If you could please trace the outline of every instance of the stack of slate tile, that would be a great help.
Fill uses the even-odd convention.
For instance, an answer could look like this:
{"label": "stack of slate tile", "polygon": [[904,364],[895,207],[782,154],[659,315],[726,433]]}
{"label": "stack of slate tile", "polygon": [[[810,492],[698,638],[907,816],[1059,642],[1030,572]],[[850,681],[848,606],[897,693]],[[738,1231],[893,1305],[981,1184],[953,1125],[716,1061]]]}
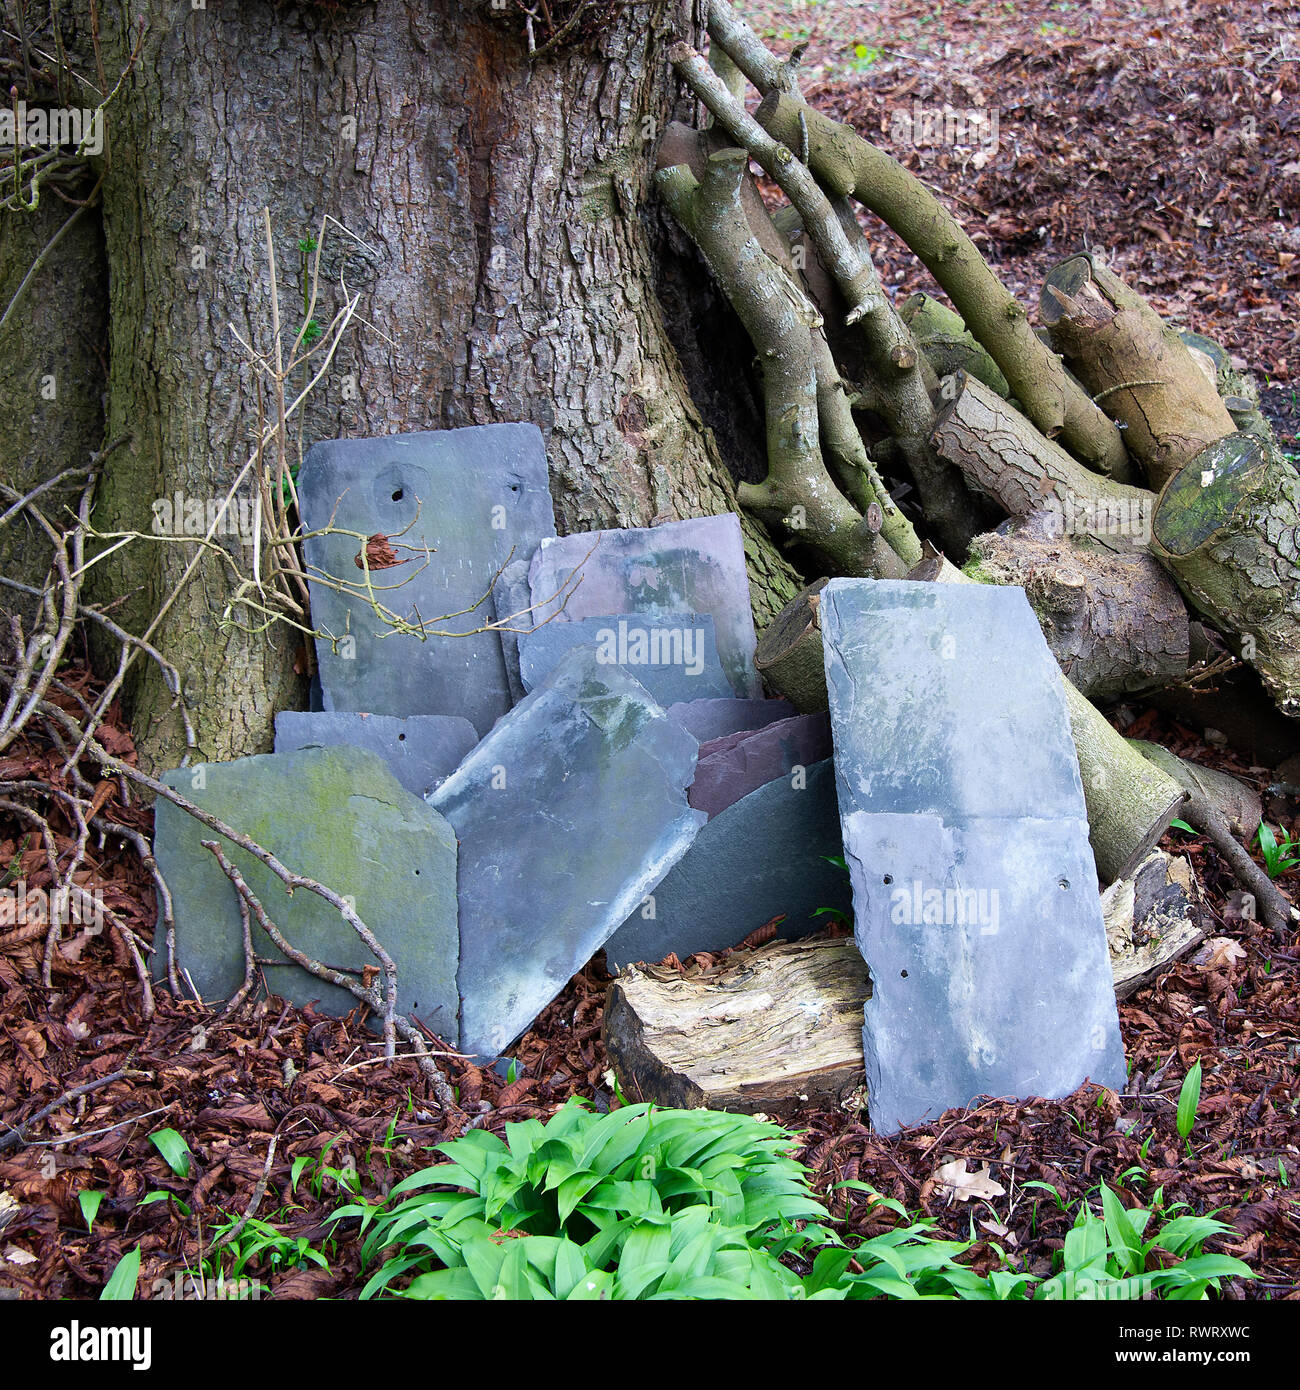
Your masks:
{"label": "stack of slate tile", "polygon": [[[315,445],[299,480],[320,675],[321,711],[279,715],[274,754],[174,771],[170,785],[301,872],[346,895],[397,962],[402,1007],[469,1055],[498,1057],[598,949],[616,966],[732,947],[771,922],[786,939],[816,931],[824,909],[856,917],[855,937],[874,978],[863,1031],[872,1122],[887,1131],[984,1094],[1066,1094],[1086,1077],[1116,1085],[1125,1074],[1082,797],[1056,667],[1019,589],[834,580],[821,595],[830,714],[804,715],[762,695],[740,524],[734,515],[556,537],[541,433],[529,425],[505,425]],[[231,995],[244,978],[239,900],[202,841],[214,832],[160,801],[155,852],[173,895],[180,963],[197,993],[211,1003]],[[285,936],[324,964],[357,971],[372,962],[364,946],[320,897],[284,886],[246,851],[229,851]],[[346,1011],[353,998],[294,967],[256,926],[253,945],[268,986],[288,998]],[[397,563],[365,567],[390,546]]]}
{"label": "stack of slate tile", "polygon": [[[709,945],[729,945],[778,912],[740,872],[739,847],[748,827],[786,835],[809,815],[820,829],[814,849],[836,854],[825,767],[829,751],[825,722],[798,720],[785,702],[762,700],[740,527],[734,515],[556,540],[541,434],[532,426],[512,425],[319,444],[309,452],[299,481],[307,572],[323,581],[312,588],[322,711],[279,714],[274,754],[172,773],[177,789],[305,874],[356,900],[359,914],[399,960],[404,1002],[440,1035],[478,1057],[495,1056],[522,1032],[576,971],[613,937],[632,942],[667,877],[663,923],[687,923],[689,884],[731,879],[739,897],[708,933]],[[237,989],[245,967],[237,898],[202,841],[213,833],[167,804],[158,814],[157,856],[174,892],[180,960],[199,995],[214,1002]],[[313,894],[287,895],[278,880],[244,851],[229,850],[287,937],[327,964],[359,969],[368,955],[338,916]],[[255,928],[255,951],[274,990],[336,1010],[352,1007],[352,997],[299,971]],[[391,546],[398,563],[368,571],[361,562],[367,540]],[[811,929],[813,908],[801,898],[792,917]],[[703,741],[701,795],[688,801]],[[718,827],[693,855],[697,834],[712,816]],[[653,935],[644,950],[685,948],[687,932],[661,948]]]}

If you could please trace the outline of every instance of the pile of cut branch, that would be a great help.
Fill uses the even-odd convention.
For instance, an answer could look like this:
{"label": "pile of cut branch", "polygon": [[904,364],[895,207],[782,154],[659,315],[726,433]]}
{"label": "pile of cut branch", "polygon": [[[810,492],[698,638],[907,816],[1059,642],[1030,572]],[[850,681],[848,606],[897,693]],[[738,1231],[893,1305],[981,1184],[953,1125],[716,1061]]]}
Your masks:
{"label": "pile of cut branch", "polygon": [[[710,0],[708,61],[684,42],[670,53],[677,74],[710,112],[705,130],[672,124],[658,146],[656,187],[696,245],[754,343],[762,385],[769,469],[763,482],[739,485],[739,502],[820,574],[1023,585],[1063,670],[1099,871],[1107,883],[1132,871],[1178,815],[1214,838],[1271,926],[1290,927],[1298,915],[1233,837],[1244,832],[1242,788],[1119,735],[1093,703],[1206,685],[1223,693],[1248,744],[1254,729],[1300,734],[1300,477],[1260,413],[1254,384],[1211,339],[1175,329],[1092,253],[1074,254],[1051,270],[1041,289],[1038,330],[935,195],[882,149],[806,104],[797,82],[798,55],[777,60],[726,0]],[[767,630],[758,654],[768,683],[803,709],[825,708],[815,584]],[[879,216],[929,270],[953,307],[921,294],[896,307],[881,285],[854,204]],[[757,163],[788,201],[770,210],[750,170]],[[763,95],[754,116],[745,107],[746,80]],[[898,505],[911,492],[920,507]]]}

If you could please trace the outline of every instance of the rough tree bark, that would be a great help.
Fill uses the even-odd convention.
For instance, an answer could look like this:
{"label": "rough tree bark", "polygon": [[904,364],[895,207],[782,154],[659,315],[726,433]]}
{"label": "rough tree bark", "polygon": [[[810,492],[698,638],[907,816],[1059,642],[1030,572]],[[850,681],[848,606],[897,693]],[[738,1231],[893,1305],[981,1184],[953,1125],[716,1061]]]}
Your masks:
{"label": "rough tree bark", "polygon": [[[97,217],[90,209],[78,213],[47,188],[34,212],[0,212],[0,460],[0,480],[22,494],[70,468],[86,466],[103,441],[103,403],[106,320],[104,251]],[[30,586],[41,587],[50,562],[50,547],[27,515],[20,515],[0,527],[0,575]],[[75,506],[85,480],[74,478],[49,490],[41,505],[48,518],[57,522],[66,506]],[[0,585],[0,615],[20,614],[26,620],[34,611],[35,600]]]}
{"label": "rough tree bark", "polygon": [[[318,319],[324,324],[340,305],[339,274],[361,298],[355,324],[305,411],[304,440],[526,420],[546,433],[561,529],[636,525],[737,508],[733,486],[716,444],[691,404],[655,298],[655,257],[642,217],[656,142],[675,101],[665,56],[671,39],[700,27],[690,0],[649,0],[599,8],[564,43],[530,63],[521,11],[447,1],[288,9],[254,0],[197,11],[162,0],[106,0],[103,14],[105,62],[120,71],[130,24],[144,14],[143,51],[108,119],[111,156],[103,206],[112,285],[108,433],[132,432],[102,488],[96,519],[102,530],[148,529],[152,499],[175,493],[219,499],[252,450],[259,423],[252,370],[243,360],[230,326],[263,353],[271,349],[270,294],[261,210],[270,209],[287,343],[301,321],[300,239],[317,235],[327,214],[349,230],[327,226]],[[155,642],[182,668],[203,758],[226,758],[269,747],[273,712],[295,697],[295,640],[285,631],[257,637],[217,624],[230,589],[228,574],[207,560],[156,633]],[[128,595],[127,612],[140,625],[169,597],[192,551],[164,545],[129,548],[97,568],[97,595]],[[183,747],[167,690],[147,669],[133,691],[134,721],[149,762],[176,762]],[[761,623],[799,588],[794,574],[758,526],[746,523],[757,616]]]}

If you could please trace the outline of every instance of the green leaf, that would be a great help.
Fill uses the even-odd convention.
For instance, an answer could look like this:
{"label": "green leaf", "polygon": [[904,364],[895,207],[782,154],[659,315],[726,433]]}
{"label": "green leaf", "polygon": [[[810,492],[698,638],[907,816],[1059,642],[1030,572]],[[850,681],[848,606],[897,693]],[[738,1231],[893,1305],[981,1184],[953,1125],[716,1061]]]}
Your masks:
{"label": "green leaf", "polygon": [[141,1258],[141,1251],[138,1245],[119,1259],[100,1297],[100,1301],[133,1301],[135,1296]]}
{"label": "green leaf", "polygon": [[296,1158],[291,1166],[291,1192],[295,1192],[298,1181],[302,1173],[313,1161],[312,1156],[304,1155]]}
{"label": "green leaf", "polygon": [[1194,834],[1198,833],[1193,827],[1185,821],[1180,819],[1175,819],[1170,822],[1171,828],[1175,828],[1190,834]]}
{"label": "green leaf", "polygon": [[1105,1227],[1109,1240],[1112,1254],[1116,1257],[1123,1271],[1128,1274],[1137,1274],[1143,1272],[1144,1260],[1139,1230],[1115,1193],[1103,1182],[1100,1187]]}
{"label": "green leaf", "polygon": [[182,1178],[189,1177],[191,1152],[185,1138],[174,1129],[166,1128],[153,1133],[149,1137],[174,1174]]}
{"label": "green leaf", "polygon": [[79,1206],[87,1225],[88,1231],[93,1232],[93,1227],[96,1216],[104,1196],[103,1192],[88,1190],[83,1190],[78,1197]]}
{"label": "green leaf", "polygon": [[1199,1057],[1186,1074],[1180,1091],[1176,1116],[1176,1127],[1181,1137],[1186,1141],[1194,1126],[1201,1093],[1202,1067]]}

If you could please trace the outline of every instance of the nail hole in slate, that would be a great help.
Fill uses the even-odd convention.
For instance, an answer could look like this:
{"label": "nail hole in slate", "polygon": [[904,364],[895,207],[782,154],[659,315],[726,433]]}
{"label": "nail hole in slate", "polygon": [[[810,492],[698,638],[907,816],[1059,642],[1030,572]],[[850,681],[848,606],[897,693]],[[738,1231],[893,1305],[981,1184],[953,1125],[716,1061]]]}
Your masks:
{"label": "nail hole in slate", "polygon": [[391,501],[400,502],[404,496],[404,490],[400,487],[392,493]]}
{"label": "nail hole in slate", "polygon": [[405,733],[399,733],[398,738],[399,741],[405,741],[406,737]]}
{"label": "nail hole in slate", "polygon": [[900,972],[900,978],[904,979],[908,978],[908,973],[905,969]]}
{"label": "nail hole in slate", "polygon": [[885,885],[892,884],[893,880],[892,875],[887,874],[883,876],[883,881]]}
{"label": "nail hole in slate", "polygon": [[1063,878],[1058,881],[1058,886],[1063,892],[1069,889],[1070,885],[1068,879]]}

